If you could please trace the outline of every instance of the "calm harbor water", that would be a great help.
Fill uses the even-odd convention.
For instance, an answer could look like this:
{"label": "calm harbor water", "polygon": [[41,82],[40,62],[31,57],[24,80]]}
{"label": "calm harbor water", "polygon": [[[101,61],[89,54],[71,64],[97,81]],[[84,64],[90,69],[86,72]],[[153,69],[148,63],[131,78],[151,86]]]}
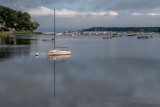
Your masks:
{"label": "calm harbor water", "polygon": [[[67,58],[53,57],[48,57],[47,51],[53,48],[53,42],[43,42],[42,39],[52,39],[53,35],[18,35],[14,37],[6,38],[0,37],[0,103],[0,107],[159,107],[160,105],[160,35],[154,34],[152,39],[138,39],[135,37],[129,37],[125,36],[108,40],[104,39],[100,35],[94,36],[82,36],[78,37],[62,36],[56,37],[56,46],[61,47],[69,47],[65,50],[69,50],[72,52],[71,56],[63,56]],[[39,57],[35,57],[35,52],[39,52]]]}

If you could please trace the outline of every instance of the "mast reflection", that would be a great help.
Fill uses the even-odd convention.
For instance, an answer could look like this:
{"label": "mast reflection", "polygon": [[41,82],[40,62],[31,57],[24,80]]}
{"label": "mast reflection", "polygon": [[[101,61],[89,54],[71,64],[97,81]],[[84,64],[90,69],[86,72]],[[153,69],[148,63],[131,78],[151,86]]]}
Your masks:
{"label": "mast reflection", "polygon": [[[54,61],[54,101],[56,97],[56,63],[61,63],[64,62],[64,61],[62,61],[62,59],[66,59],[71,57],[71,55],[58,55],[58,56],[48,56],[48,60],[53,60]],[[59,61],[57,62],[57,61]],[[66,61],[65,61],[66,62]]]}

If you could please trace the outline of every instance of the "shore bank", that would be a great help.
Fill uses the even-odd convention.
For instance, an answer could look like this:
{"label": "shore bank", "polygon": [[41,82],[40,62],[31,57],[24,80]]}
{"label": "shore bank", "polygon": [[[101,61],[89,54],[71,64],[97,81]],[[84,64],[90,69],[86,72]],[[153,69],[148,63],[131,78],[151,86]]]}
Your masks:
{"label": "shore bank", "polygon": [[14,34],[44,34],[41,32],[21,32],[15,31]]}
{"label": "shore bank", "polygon": [[0,37],[4,37],[9,36],[9,34],[0,34]]}
{"label": "shore bank", "polygon": [[17,32],[19,31],[12,32],[14,31],[10,31],[8,32],[0,32],[1,35],[5,35],[16,34],[44,34],[41,32]]}

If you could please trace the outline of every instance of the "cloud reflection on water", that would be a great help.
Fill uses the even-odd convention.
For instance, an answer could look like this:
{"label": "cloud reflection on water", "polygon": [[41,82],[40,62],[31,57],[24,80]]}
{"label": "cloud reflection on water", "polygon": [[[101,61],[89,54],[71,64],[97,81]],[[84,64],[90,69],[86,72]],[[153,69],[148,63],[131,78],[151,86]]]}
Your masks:
{"label": "cloud reflection on water", "polygon": [[[47,55],[44,57],[35,58],[35,56],[28,56],[17,58],[18,57],[13,57],[5,61],[0,63],[0,106],[5,107],[23,107],[48,107],[52,106],[61,107],[92,107],[107,107],[105,106],[114,107],[133,107],[137,106],[146,107],[155,107],[160,105],[159,101],[160,89],[160,83],[159,85],[160,77],[160,69],[159,65],[160,61],[158,54],[160,50],[156,46],[160,43],[157,38],[157,40],[139,41],[133,38],[122,37],[121,39],[117,39],[109,41],[105,41],[101,39],[91,38],[93,39],[88,38],[84,40],[85,39],[79,38],[80,39],[65,38],[65,41],[61,40],[64,38],[58,38],[58,43],[67,45],[67,47],[69,46],[72,52],[72,57],[68,58],[66,62],[59,63],[55,63],[55,68],[53,61],[48,60]],[[42,49],[43,44],[39,41],[38,45],[34,44],[31,44],[31,53],[35,51],[37,48],[40,49],[40,52],[44,52],[53,46],[48,43],[44,45],[48,48]],[[54,88],[55,90],[55,101],[54,98]],[[54,68],[55,70],[55,79],[54,76]],[[55,80],[55,88],[54,85],[54,78]],[[131,43],[136,43],[134,45]],[[138,51],[140,49],[144,50]],[[153,51],[157,53],[153,53]]]}

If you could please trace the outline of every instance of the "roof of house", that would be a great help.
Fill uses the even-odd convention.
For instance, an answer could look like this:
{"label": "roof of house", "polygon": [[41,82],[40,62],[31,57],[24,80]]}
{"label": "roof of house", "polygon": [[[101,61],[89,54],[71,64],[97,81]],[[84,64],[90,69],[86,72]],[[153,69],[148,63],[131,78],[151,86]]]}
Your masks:
{"label": "roof of house", "polygon": [[0,23],[4,23],[4,21],[2,20],[0,20]]}

